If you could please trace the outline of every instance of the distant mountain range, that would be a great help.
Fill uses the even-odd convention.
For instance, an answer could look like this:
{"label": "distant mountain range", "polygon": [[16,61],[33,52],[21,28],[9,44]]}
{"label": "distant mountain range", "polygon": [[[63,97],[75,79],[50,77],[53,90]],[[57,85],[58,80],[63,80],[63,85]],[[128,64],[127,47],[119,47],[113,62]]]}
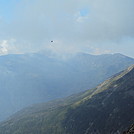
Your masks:
{"label": "distant mountain range", "polygon": [[58,100],[53,101],[36,105],[26,108],[12,116],[10,119],[0,124],[0,133],[3,134],[120,134],[134,122],[134,69],[134,65],[116,75],[115,75],[101,84],[95,88],[69,97],[64,99]]}
{"label": "distant mountain range", "polygon": [[48,101],[59,98],[62,98],[66,96],[93,88],[107,78],[133,64],[134,64],[134,59],[120,54],[113,54],[99,55],[97,56],[83,53],[79,53],[67,59],[60,59],[45,53],[35,53],[33,54],[28,54],[12,55],[0,56],[0,120],[2,120],[20,109],[35,103],[47,102]]}

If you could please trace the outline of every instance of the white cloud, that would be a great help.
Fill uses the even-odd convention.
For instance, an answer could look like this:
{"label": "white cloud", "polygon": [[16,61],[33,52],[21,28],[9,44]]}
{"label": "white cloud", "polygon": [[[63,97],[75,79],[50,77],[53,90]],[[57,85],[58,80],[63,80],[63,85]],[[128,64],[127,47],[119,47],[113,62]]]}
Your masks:
{"label": "white cloud", "polygon": [[[117,44],[121,46],[123,45],[119,42],[127,37],[134,38],[134,14],[133,16],[134,8],[134,0],[66,0],[68,1],[59,0],[55,1],[51,0],[36,0],[32,1],[22,0],[17,6],[14,12],[14,20],[9,24],[4,26],[4,28],[0,30],[3,36],[0,36],[0,40],[6,39],[14,38],[18,41],[14,42],[14,46],[15,44],[14,52],[25,52],[38,51],[41,49],[49,47],[50,40],[55,40],[57,49],[59,53],[65,53],[66,50],[71,51],[79,50],[86,51],[87,45],[96,47],[100,49],[95,51],[98,53],[114,51],[112,44]],[[86,8],[87,12],[80,12]],[[57,39],[61,41],[57,43]],[[93,50],[91,49],[89,52]],[[104,48],[101,47],[104,46]]]}
{"label": "white cloud", "polygon": [[55,41],[51,42],[47,45],[45,45],[44,50],[47,51],[51,52],[51,55],[54,56],[59,57],[64,59],[68,58],[76,53],[82,51],[78,48],[80,47],[76,47],[75,44],[65,44],[68,42],[64,42],[61,40],[53,40]]}
{"label": "white cloud", "polygon": [[89,18],[89,11],[88,13],[87,9],[83,9],[79,11],[74,15],[74,17],[75,21],[79,23],[82,23],[86,21],[90,21],[88,20]]}
{"label": "white cloud", "polygon": [[81,17],[83,16],[80,16],[75,20],[80,23],[84,22],[89,18],[87,16]]}
{"label": "white cloud", "polygon": [[0,55],[4,55],[14,53],[20,53],[17,49],[15,44],[16,42],[16,40],[14,39],[10,39],[6,40],[1,40],[0,43]]}
{"label": "white cloud", "polygon": [[4,41],[0,41],[0,55],[8,54],[8,41],[6,40],[2,40]]}
{"label": "white cloud", "polygon": [[96,50],[95,48],[92,54],[96,55],[107,54],[111,53],[111,51],[109,50],[101,50],[100,48],[96,48]]}

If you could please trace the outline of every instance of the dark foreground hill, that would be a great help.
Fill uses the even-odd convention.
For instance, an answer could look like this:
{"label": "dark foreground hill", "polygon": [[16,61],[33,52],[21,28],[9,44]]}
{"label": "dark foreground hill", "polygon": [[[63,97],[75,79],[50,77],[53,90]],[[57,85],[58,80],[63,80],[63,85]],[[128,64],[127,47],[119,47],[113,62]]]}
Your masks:
{"label": "dark foreground hill", "polygon": [[26,108],[12,116],[10,119],[0,124],[0,134],[121,134],[125,130],[132,124],[134,123],[134,67],[133,65],[126,70],[105,81],[97,87],[91,90],[88,90],[80,94],[74,95],[62,100],[58,100],[51,102],[37,105]]}
{"label": "dark foreground hill", "polygon": [[123,134],[134,134],[134,123],[128,130],[123,132]]}
{"label": "dark foreground hill", "polygon": [[44,102],[63,97],[89,89],[94,87],[110,76],[126,68],[130,65],[134,64],[134,59],[128,57],[120,54],[114,54],[100,55],[96,56],[82,53],[80,53],[67,59],[63,59],[57,58],[45,53],[36,53],[32,54],[10,55],[0,56],[0,120],[4,119],[8,116],[17,111],[23,108],[32,104]]}

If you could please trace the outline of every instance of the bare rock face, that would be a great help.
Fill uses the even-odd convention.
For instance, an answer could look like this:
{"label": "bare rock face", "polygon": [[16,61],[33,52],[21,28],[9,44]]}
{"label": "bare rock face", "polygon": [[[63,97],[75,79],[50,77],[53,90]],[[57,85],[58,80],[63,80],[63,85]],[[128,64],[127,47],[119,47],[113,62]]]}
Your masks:
{"label": "bare rock face", "polygon": [[134,134],[134,123],[128,130],[123,132],[123,134]]}

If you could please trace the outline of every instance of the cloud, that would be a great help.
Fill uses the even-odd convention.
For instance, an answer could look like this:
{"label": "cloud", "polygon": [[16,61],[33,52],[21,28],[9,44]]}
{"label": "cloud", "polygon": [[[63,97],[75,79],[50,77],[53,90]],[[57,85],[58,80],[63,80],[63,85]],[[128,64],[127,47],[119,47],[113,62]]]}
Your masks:
{"label": "cloud", "polygon": [[8,41],[6,40],[4,40],[0,42],[0,55],[7,54],[8,52]]}
{"label": "cloud", "polygon": [[[50,45],[50,40],[53,40],[63,42],[59,44],[61,49],[67,50],[67,48],[76,48],[68,51],[76,50],[74,49],[83,51],[89,46],[93,46],[100,49],[104,52],[107,50],[114,50],[111,44],[117,44],[121,46],[121,40],[128,38],[134,38],[134,18],[133,14],[134,10],[134,0],[108,0],[110,1],[104,0],[70,0],[66,1],[60,0],[55,1],[51,0],[23,0],[19,2],[14,10],[14,16],[10,24],[6,25],[6,23],[1,30],[1,38],[9,39],[10,38],[14,38],[18,41],[15,44],[17,49],[24,52],[29,51],[37,51],[41,49],[47,48],[48,45]],[[106,48],[101,48],[104,46]]]}
{"label": "cloud", "polygon": [[[82,22],[88,21],[89,18],[88,13],[86,10],[80,10],[80,11],[76,13],[75,17],[75,21],[79,23],[84,23]],[[84,13],[84,11],[85,11],[85,12]]]}
{"label": "cloud", "polygon": [[92,53],[93,54],[95,55],[108,54],[112,52],[109,50],[102,50],[99,48],[95,48]]}
{"label": "cloud", "polygon": [[14,39],[9,39],[7,40],[1,40],[0,43],[0,55],[3,55],[15,53],[18,54],[22,52],[18,50],[17,49],[16,44],[15,46],[16,40]]}

